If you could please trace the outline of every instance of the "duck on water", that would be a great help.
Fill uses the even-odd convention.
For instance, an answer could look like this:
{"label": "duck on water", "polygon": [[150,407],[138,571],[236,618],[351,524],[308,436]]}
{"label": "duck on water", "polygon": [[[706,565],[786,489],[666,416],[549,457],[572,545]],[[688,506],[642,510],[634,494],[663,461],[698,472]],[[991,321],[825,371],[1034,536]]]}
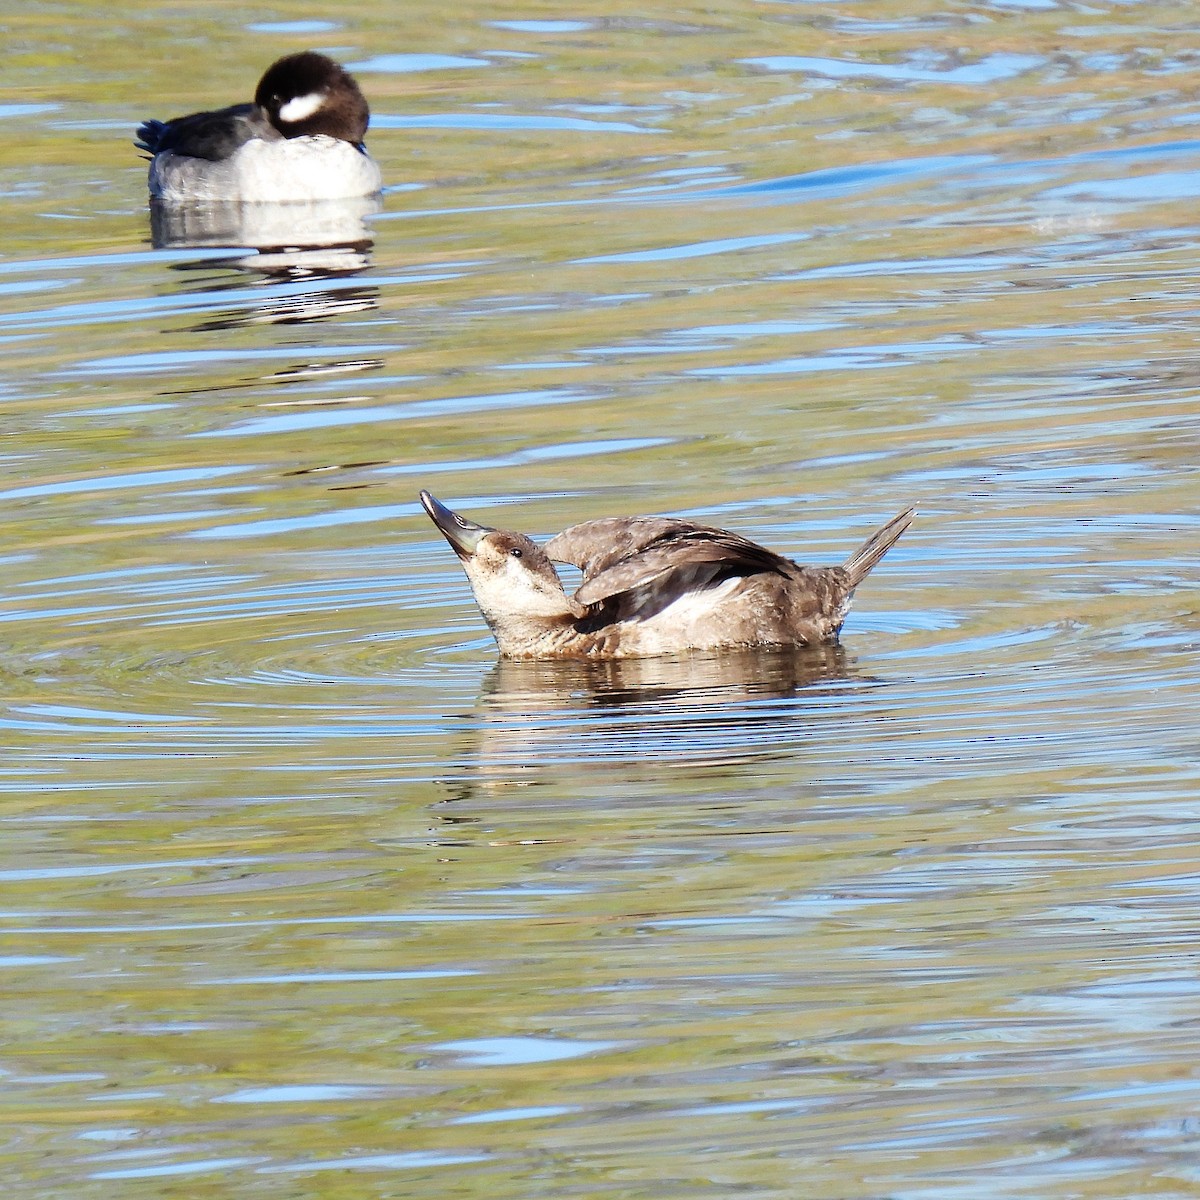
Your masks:
{"label": "duck on water", "polygon": [[379,170],[363,143],[369,123],[369,107],[353,77],[326,55],[308,51],[282,57],[270,66],[259,81],[254,101],[162,121],[149,119],[138,128],[136,144],[150,158],[148,184],[151,195],[169,204],[296,201],[315,202],[373,195],[382,186]]}
{"label": "duck on water", "polygon": [[[427,491],[420,492],[421,504],[459,558],[502,656],[523,659],[609,659],[647,657],[693,651],[803,646],[836,641],[856,588],[910,525],[916,512],[908,508],[881,527],[839,567],[804,567],[734,533],[676,518],[652,516],[605,518],[571,526],[541,547],[523,534],[479,525],[446,507]],[[568,596],[551,560],[578,566],[584,578],[573,596]]]}

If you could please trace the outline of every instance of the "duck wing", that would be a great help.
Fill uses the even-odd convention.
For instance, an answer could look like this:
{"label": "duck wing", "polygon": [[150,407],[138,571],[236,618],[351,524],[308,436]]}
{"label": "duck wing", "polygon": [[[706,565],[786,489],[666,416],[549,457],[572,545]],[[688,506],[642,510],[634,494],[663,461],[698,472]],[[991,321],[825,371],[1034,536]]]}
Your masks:
{"label": "duck wing", "polygon": [[196,113],[166,121],[148,120],[139,127],[135,146],[151,155],[169,151],[189,157],[218,161],[229,157],[247,142],[256,139],[270,141],[282,139],[282,135],[270,122],[261,108],[254,104],[242,104],[214,111]]}
{"label": "duck wing", "polygon": [[568,528],[551,539],[543,548],[551,559],[577,566],[587,579],[619,562],[634,556],[652,544],[676,533],[698,528],[692,523],[668,517],[612,517],[583,522]]}
{"label": "duck wing", "polygon": [[716,577],[770,573],[790,577],[797,569],[791,561],[735,533],[674,518],[639,517],[599,519],[573,526],[554,537],[544,548],[550,558],[580,567],[585,577],[574,598],[583,605],[591,605],[650,586],[679,592],[703,586]]}

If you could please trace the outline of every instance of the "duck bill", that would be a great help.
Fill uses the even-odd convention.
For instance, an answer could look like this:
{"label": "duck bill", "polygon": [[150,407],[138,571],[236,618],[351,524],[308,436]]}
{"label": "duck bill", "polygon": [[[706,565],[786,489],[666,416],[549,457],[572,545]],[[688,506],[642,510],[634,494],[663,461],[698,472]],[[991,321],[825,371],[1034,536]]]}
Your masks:
{"label": "duck bill", "polygon": [[421,490],[420,501],[435,525],[459,557],[465,560],[473,555],[480,542],[493,529],[473,523],[442,504],[427,491]]}

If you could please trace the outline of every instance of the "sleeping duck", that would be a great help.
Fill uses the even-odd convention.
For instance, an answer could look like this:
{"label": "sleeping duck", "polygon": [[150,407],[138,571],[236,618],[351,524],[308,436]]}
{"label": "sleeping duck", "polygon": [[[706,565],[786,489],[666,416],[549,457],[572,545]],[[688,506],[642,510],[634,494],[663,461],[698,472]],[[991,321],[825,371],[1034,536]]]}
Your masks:
{"label": "sleeping duck", "polygon": [[[541,547],[523,534],[478,525],[443,505],[427,491],[420,491],[421,504],[460,559],[476,599],[504,657],[523,659],[618,659],[712,650],[802,646],[836,641],[855,590],[909,526],[916,510],[909,508],[882,526],[839,567],[805,567],[731,532],[672,517],[617,517],[588,521],[568,528]],[[582,584],[569,597],[551,560],[576,565],[583,573]]]}
{"label": "sleeping duck", "polygon": [[325,201],[375,195],[382,185],[379,169],[363,145],[369,121],[369,107],[352,75],[323,54],[308,51],[285,56],[271,65],[260,80],[253,103],[245,103],[162,121],[149,119],[138,128],[136,144],[150,159],[148,182],[151,195],[169,204],[214,204],[244,202]]}

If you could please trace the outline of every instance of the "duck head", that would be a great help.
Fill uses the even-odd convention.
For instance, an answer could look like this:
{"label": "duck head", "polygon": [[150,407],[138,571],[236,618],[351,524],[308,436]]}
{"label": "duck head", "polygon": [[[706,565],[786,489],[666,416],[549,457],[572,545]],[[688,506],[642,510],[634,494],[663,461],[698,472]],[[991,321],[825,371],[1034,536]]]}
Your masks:
{"label": "duck head", "polygon": [[552,562],[536,543],[519,533],[478,525],[442,504],[426,490],[419,493],[423,507],[460,560],[481,611],[494,634],[502,654],[520,656],[549,631],[563,627],[584,613],[585,609],[568,598]]}
{"label": "duck head", "polygon": [[363,143],[369,123],[369,107],[353,77],[334,61],[319,53],[306,51],[281,58],[270,66],[260,79],[254,101],[285,138],[319,135],[330,136],[359,146]]}

